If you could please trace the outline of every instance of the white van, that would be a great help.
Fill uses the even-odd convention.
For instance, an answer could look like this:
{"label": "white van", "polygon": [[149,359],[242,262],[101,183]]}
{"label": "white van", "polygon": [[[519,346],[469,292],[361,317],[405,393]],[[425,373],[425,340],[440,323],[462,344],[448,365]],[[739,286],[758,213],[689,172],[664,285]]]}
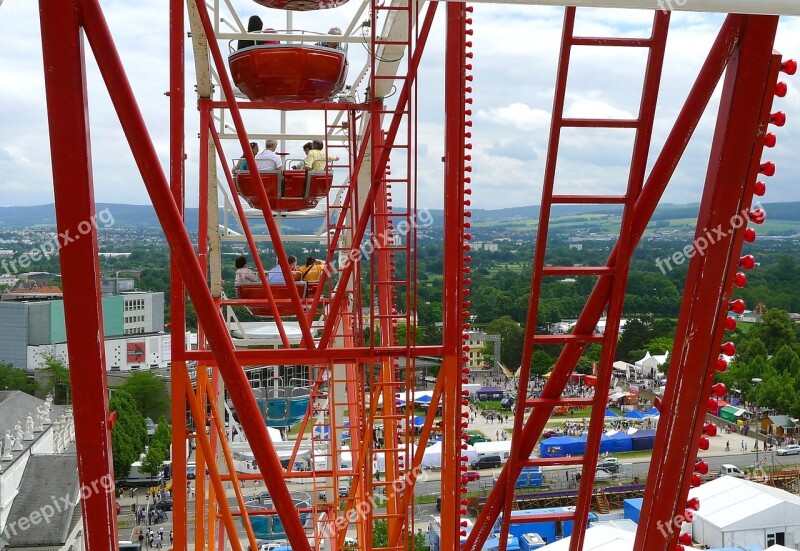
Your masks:
{"label": "white van", "polygon": [[745,478],[745,473],[737,467],[733,465],[729,464],[721,464],[719,472],[721,476],[730,476],[740,478]]}

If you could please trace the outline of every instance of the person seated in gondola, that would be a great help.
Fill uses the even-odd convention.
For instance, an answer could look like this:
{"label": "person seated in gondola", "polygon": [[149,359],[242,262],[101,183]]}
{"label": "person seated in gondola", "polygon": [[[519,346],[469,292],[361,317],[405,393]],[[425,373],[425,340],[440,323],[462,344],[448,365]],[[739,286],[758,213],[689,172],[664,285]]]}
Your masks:
{"label": "person seated in gondola", "polygon": [[323,261],[315,259],[313,256],[309,256],[306,261],[305,265],[299,268],[301,281],[315,282],[319,280],[324,269],[324,265]]}
{"label": "person seated in gondola", "polygon": [[[236,164],[234,167],[234,172],[241,171],[248,171],[248,165],[246,160],[244,156],[238,159]],[[257,142],[250,142],[251,149],[254,156],[257,156],[259,149]]]}
{"label": "person seated in gondola", "polygon": [[305,169],[308,170],[320,171],[325,170],[327,162],[340,160],[338,156],[327,154],[323,151],[323,142],[320,140],[314,140],[312,143],[312,148],[308,153],[304,161]]}
{"label": "person seated in gondola", "polygon": [[[294,170],[304,170],[304,161],[297,161],[292,164],[291,169]],[[308,154],[312,149],[312,142],[308,142],[303,145],[304,156],[308,156]]]}
{"label": "person seated in gondola", "polygon": [[[329,48],[342,49],[342,46],[340,42],[334,42],[322,41],[324,42],[319,42],[314,45],[318,46],[327,47]],[[326,34],[336,36],[343,36],[342,30],[338,27],[332,27]]]}
{"label": "person seated in gondola", "polygon": [[[271,285],[285,285],[286,283],[280,264],[278,263],[272,268],[271,268],[267,274],[268,283]],[[300,272],[297,269],[297,260],[295,256],[291,255],[287,257],[287,259],[293,279],[299,280],[300,276]]]}
{"label": "person seated in gondola", "polygon": [[277,141],[268,138],[265,142],[265,149],[260,152],[256,157],[256,163],[259,171],[278,170],[282,169],[282,161],[278,155],[275,152],[277,145]]}
{"label": "person seated in gondola", "polygon": [[[259,16],[253,15],[248,20],[247,33],[258,33],[262,32],[263,22]],[[239,50],[257,45],[264,43],[262,41],[244,40],[238,40],[237,50]]]}
{"label": "person seated in gondola", "polygon": [[238,285],[249,283],[258,283],[260,280],[257,274],[247,267],[247,262],[246,257],[240,256],[235,259],[235,267],[237,268],[235,278],[235,284]]}

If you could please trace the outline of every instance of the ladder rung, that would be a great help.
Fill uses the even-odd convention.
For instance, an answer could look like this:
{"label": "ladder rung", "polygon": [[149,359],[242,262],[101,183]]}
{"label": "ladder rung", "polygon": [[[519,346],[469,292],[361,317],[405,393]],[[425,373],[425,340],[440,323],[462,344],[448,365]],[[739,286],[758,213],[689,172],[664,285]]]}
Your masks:
{"label": "ladder rung", "polygon": [[561,128],[619,128],[623,129],[636,128],[639,126],[639,119],[594,119],[572,118],[562,118],[560,124]]}
{"label": "ladder rung", "polygon": [[550,457],[544,458],[540,457],[536,458],[530,458],[523,460],[519,460],[519,465],[526,467],[556,466],[575,465],[582,465],[584,461],[584,456],[574,456],[572,457]]}
{"label": "ladder rung", "polygon": [[511,524],[532,523],[551,522],[569,520],[573,520],[575,517],[575,511],[570,512],[552,513],[541,514],[519,515],[514,515],[510,516],[509,521]]}
{"label": "ladder rung", "polygon": [[545,266],[542,270],[543,275],[548,276],[568,276],[573,275],[580,276],[603,275],[613,275],[615,272],[615,268],[606,266],[575,266],[571,267],[551,266]]}
{"label": "ladder rung", "polygon": [[578,342],[597,343],[602,342],[604,338],[604,334],[590,335],[566,334],[557,334],[555,335],[534,335],[533,340],[535,344],[563,344],[573,342]]}
{"label": "ladder rung", "polygon": [[558,398],[535,398],[527,399],[525,402],[526,407],[545,406],[550,406],[554,407],[559,406],[582,407],[595,406],[595,398],[582,398],[560,397]]}
{"label": "ladder rung", "polygon": [[630,38],[608,37],[572,37],[570,41],[572,46],[603,46],[626,47],[651,47],[653,43],[652,39],[648,38]]}
{"label": "ladder rung", "polygon": [[552,204],[624,204],[627,200],[627,196],[623,195],[554,195],[551,199]]}

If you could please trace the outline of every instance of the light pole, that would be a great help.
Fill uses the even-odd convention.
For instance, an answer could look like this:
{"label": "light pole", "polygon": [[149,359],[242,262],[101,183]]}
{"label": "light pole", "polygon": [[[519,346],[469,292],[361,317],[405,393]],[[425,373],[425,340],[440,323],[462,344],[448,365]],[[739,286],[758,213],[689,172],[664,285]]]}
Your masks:
{"label": "light pole", "polygon": [[760,378],[752,378],[751,381],[754,386],[756,397],[756,431],[755,435],[756,445],[756,466],[758,466],[759,459],[758,456],[759,452],[758,445],[758,433],[760,420],[758,402],[757,385],[763,380]]}

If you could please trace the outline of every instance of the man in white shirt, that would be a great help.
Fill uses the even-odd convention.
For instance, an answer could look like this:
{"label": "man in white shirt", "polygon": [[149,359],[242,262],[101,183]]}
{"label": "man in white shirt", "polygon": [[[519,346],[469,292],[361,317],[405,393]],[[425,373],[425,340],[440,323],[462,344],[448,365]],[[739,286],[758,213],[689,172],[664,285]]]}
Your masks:
{"label": "man in white shirt", "polygon": [[265,142],[265,149],[258,153],[255,158],[258,170],[260,171],[279,170],[282,166],[282,160],[275,152],[278,143],[274,140],[268,139]]}

